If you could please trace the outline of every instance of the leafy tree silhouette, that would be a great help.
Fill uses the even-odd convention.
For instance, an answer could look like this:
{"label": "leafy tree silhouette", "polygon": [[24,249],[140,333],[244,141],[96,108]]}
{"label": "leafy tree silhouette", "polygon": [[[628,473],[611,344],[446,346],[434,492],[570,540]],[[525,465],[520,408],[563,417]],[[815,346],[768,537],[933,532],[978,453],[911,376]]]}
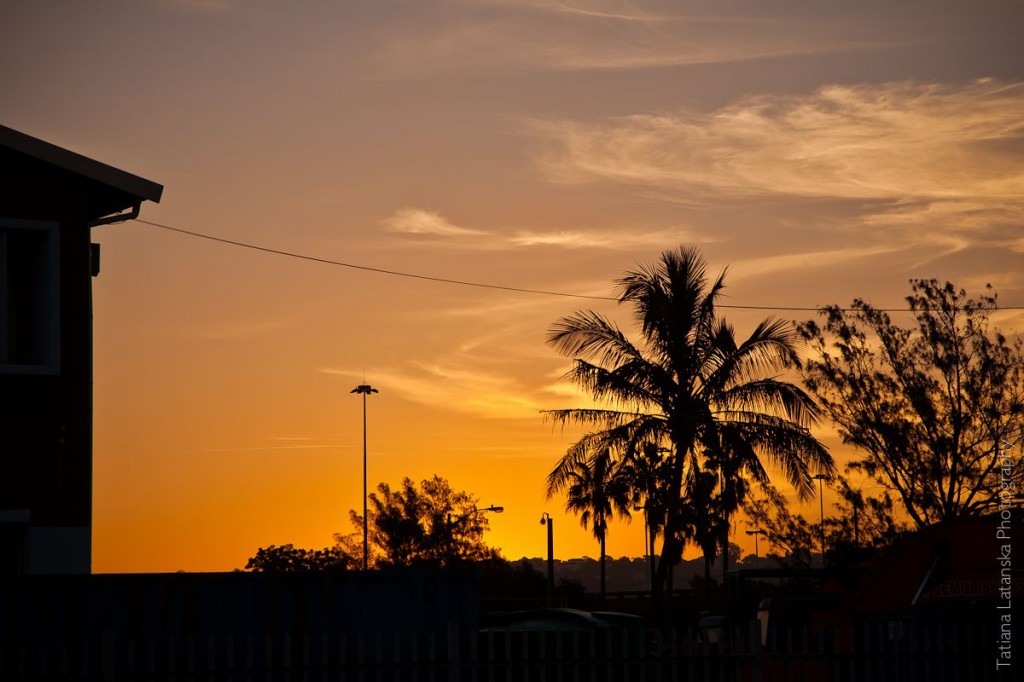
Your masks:
{"label": "leafy tree silhouette", "polygon": [[255,572],[273,573],[294,572],[331,572],[348,570],[354,568],[355,562],[338,548],[325,548],[320,550],[297,548],[290,544],[278,546],[272,545],[265,548],[258,548],[256,554],[248,560],[244,570]]}
{"label": "leafy tree silhouette", "polygon": [[[845,476],[837,476],[831,484],[838,496],[831,513],[824,520],[827,565],[833,568],[845,568],[891,545],[909,531],[906,526],[898,517],[894,502],[889,493],[885,492],[878,496],[865,495],[862,489],[855,488]],[[792,513],[784,496],[771,486],[763,488],[763,495],[753,496],[742,506],[751,523],[761,530],[772,548],[765,554],[785,566],[808,568],[814,566],[820,547],[821,520],[810,521],[801,515]]]}
{"label": "leafy tree silhouette", "polygon": [[[369,515],[370,565],[380,568],[397,567],[448,567],[498,556],[498,550],[488,547],[483,537],[489,525],[486,515],[478,511],[478,500],[466,492],[453,490],[446,479],[436,475],[416,485],[410,478],[404,478],[400,487],[393,489],[386,483],[378,484],[376,492],[369,495]],[[350,520],[357,531],[347,536],[335,535],[336,540],[344,553],[361,558],[362,516],[350,509]]]}
{"label": "leafy tree silhouette", "polygon": [[[483,536],[488,527],[487,517],[477,509],[477,500],[467,492],[453,490],[446,479],[436,475],[417,484],[408,478],[403,479],[401,486],[393,490],[387,483],[380,483],[369,497],[369,565],[376,568],[409,567],[441,568],[499,558],[499,550],[488,547]],[[293,572],[347,570],[362,566],[363,517],[351,509],[350,518],[356,530],[346,535],[335,534],[335,547],[318,550],[297,548],[289,544],[258,549],[255,556],[249,559],[245,570],[264,572]]]}
{"label": "leafy tree silhouette", "polygon": [[842,439],[855,447],[861,456],[850,464],[881,485],[899,501],[918,528],[960,517],[984,514],[1000,507],[1000,493],[1024,486],[1024,465],[1019,444],[1024,433],[1024,364],[1021,338],[1011,342],[1002,334],[989,328],[989,318],[997,308],[994,292],[973,300],[951,283],[940,284],[935,280],[911,280],[910,306],[914,324],[908,328],[897,325],[888,314],[857,298],[847,311],[836,306],[822,307],[823,327],[812,320],[800,324],[800,332],[811,344],[813,356],[804,366],[804,380],[838,428]]}

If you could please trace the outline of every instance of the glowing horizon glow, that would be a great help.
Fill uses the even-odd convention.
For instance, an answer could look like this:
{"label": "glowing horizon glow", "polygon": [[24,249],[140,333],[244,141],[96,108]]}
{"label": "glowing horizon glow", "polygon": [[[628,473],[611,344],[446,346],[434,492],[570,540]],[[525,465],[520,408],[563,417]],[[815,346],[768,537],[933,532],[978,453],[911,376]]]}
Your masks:
{"label": "glowing horizon glow", "polygon": [[[6,10],[10,31],[0,50],[9,65],[0,112],[4,124],[165,185],[163,202],[142,208],[142,218],[242,241],[374,267],[508,286],[609,296],[614,278],[680,243],[698,244],[714,273],[728,267],[725,304],[813,307],[864,298],[881,307],[900,307],[912,276],[951,280],[977,295],[987,281],[997,286],[1001,305],[1024,305],[1021,222],[1024,211],[1024,80],[1019,58],[1024,5],[1006,0],[833,5],[693,2],[588,0],[405,0],[383,7],[337,2],[295,7],[267,0],[116,0],[100,8],[23,2]],[[592,307],[633,333],[629,311],[612,301],[584,301],[469,288],[346,270],[190,239],[135,222],[93,230],[103,249],[103,273],[95,282],[94,571],[233,570],[270,543],[322,548],[350,529],[347,510],[361,508],[361,412],[346,394],[359,381],[381,389],[368,415],[372,465],[368,485],[441,475],[479,500],[499,500],[507,511],[491,517],[487,540],[511,559],[546,554],[536,517],[546,509],[559,524],[558,557],[597,556],[597,543],[557,499],[544,500],[543,479],[578,432],[553,428],[538,411],[589,403],[559,379],[569,364],[544,344],[545,331],[561,316]],[[610,526],[608,554],[639,556],[645,541],[636,518]],[[729,310],[724,313],[742,337],[771,312]],[[992,321],[1010,335],[1024,329],[1024,312],[1005,310]],[[732,539],[752,553],[755,545],[738,519]],[[842,456],[838,435],[823,425],[820,436]],[[817,522],[818,503],[800,509]]]}

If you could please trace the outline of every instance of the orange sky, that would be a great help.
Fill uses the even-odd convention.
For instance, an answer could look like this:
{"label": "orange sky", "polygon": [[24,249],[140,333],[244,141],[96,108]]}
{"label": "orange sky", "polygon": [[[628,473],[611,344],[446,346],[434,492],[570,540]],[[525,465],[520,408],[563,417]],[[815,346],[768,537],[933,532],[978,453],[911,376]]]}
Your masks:
{"label": "orange sky", "polygon": [[[126,0],[96,4],[41,1],[6,7],[0,54],[0,122],[166,185],[162,204],[144,206],[142,218],[278,249],[387,269],[503,285],[603,296],[620,273],[680,243],[698,243],[714,269],[727,266],[730,304],[811,307],[863,297],[880,306],[900,306],[910,277],[937,277],[975,290],[992,281],[1005,305],[1024,305],[1024,47],[1024,5],[1017,1],[805,2],[631,2],[623,0],[477,0],[289,3],[267,0]],[[438,284],[299,261],[207,242],[133,223],[94,229],[103,247],[103,273],[95,282],[95,400],[94,571],[228,570],[242,566],[257,547],[288,542],[321,548],[348,527],[347,510],[361,506],[361,411],[350,389],[365,378],[382,392],[370,401],[370,481],[438,475],[507,511],[493,518],[489,539],[511,559],[544,553],[543,511],[555,515],[557,556],[597,555],[596,542],[543,493],[543,480],[571,437],[542,422],[538,409],[572,406],[577,400],[558,379],[568,364],[542,343],[554,320],[585,306],[629,320],[614,304]],[[640,553],[642,524],[613,526],[607,548],[613,557]],[[771,312],[729,312],[740,334]],[[1006,332],[1024,328],[1024,314],[1007,310],[995,319]]]}

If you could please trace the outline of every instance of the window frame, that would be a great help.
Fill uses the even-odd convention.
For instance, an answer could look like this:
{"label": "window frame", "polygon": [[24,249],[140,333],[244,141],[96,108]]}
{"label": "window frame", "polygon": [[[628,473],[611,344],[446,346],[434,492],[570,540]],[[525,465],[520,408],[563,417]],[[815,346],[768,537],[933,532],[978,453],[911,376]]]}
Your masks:
{"label": "window frame", "polygon": [[[60,230],[57,222],[0,218],[0,313],[0,374],[19,374],[60,375],[61,338],[60,251]],[[7,234],[15,230],[45,232],[45,261],[47,265],[48,291],[42,294],[49,316],[47,323],[47,346],[45,350],[46,361],[40,364],[8,363],[8,284],[7,271],[8,245]]]}

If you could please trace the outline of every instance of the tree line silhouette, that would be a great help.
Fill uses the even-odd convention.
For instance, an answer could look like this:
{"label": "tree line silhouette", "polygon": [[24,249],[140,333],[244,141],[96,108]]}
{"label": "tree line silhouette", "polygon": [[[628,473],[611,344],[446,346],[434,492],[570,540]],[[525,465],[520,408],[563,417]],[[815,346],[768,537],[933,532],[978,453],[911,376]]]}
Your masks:
{"label": "tree line silhouette", "polygon": [[[694,247],[679,247],[615,280],[618,302],[630,309],[636,329],[630,336],[604,315],[586,309],[557,320],[549,331],[546,343],[573,362],[565,377],[591,397],[599,407],[552,409],[543,414],[556,424],[582,425],[586,431],[561,457],[546,479],[547,496],[565,495],[566,510],[575,514],[600,544],[601,595],[605,592],[605,544],[611,521],[642,512],[652,558],[651,584],[654,598],[672,589],[673,571],[688,544],[701,549],[708,583],[714,562],[720,561],[723,579],[729,567],[729,538],[734,518],[741,510],[768,539],[779,560],[798,566],[811,566],[817,530],[833,561],[849,560],[886,545],[907,530],[998,510],[1024,483],[1020,443],[1024,430],[1024,355],[1020,338],[1010,339],[990,325],[998,302],[992,288],[975,300],[950,283],[912,279],[907,327],[859,298],[848,308],[830,305],[819,310],[823,323],[765,318],[743,339],[716,308],[725,287],[725,271],[710,280],[704,259]],[[449,566],[499,557],[482,539],[488,523],[471,494],[455,491],[437,475],[417,486],[407,478],[396,491],[382,483],[369,500],[373,566]],[[246,567],[251,570],[329,570],[350,568],[361,562],[361,516],[349,513],[357,532],[322,550],[299,550],[289,545],[260,549]],[[813,523],[790,511],[786,496],[772,485],[769,468],[781,473],[799,501],[816,497],[815,478],[826,480],[839,497],[828,519]],[[811,429],[831,422],[854,455],[843,473]]]}
{"label": "tree line silhouette", "polygon": [[[483,539],[489,522],[478,506],[478,500],[467,492],[454,490],[446,479],[435,475],[417,484],[407,477],[396,490],[383,482],[369,495],[368,514],[369,567],[376,568],[446,568],[498,558],[501,550],[489,547]],[[256,554],[247,561],[246,570],[270,572],[349,570],[363,565],[363,525],[366,521],[357,511],[350,510],[350,519],[354,529],[350,534],[335,534],[335,545],[318,550],[299,549],[289,544],[258,549]]]}

